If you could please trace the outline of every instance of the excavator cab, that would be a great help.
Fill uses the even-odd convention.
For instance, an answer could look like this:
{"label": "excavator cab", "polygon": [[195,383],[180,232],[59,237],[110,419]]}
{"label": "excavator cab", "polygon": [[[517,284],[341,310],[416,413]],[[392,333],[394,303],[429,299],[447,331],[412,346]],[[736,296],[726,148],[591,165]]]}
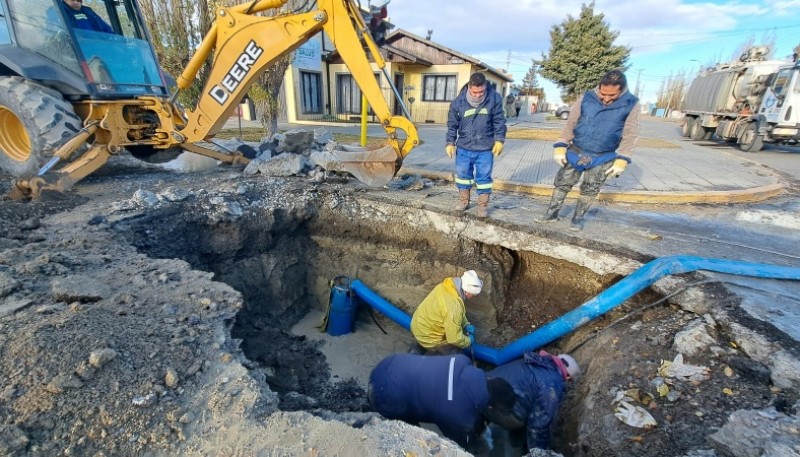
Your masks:
{"label": "excavator cab", "polygon": [[168,90],[164,76],[160,70],[138,4],[132,0],[7,0],[9,11],[4,13],[4,34],[0,31],[0,62],[4,67],[4,74],[16,75],[56,89],[69,100],[90,98],[103,99],[129,98],[138,95],[168,95]]}

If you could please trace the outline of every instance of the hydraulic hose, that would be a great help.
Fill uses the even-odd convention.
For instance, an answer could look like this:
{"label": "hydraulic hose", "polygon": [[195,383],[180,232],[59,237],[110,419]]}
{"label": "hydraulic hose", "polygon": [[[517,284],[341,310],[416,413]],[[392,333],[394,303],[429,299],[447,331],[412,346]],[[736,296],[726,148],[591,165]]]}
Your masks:
{"label": "hydraulic hose", "polygon": [[[613,309],[665,276],[701,270],[745,276],[772,279],[800,280],[800,268],[691,256],[671,256],[656,259],[646,264],[582,305],[541,327],[499,349],[492,348],[478,343],[473,344],[474,357],[480,360],[497,365],[503,364],[522,356],[525,351],[537,349],[561,337]],[[382,313],[406,329],[410,330],[411,317],[394,306],[356,279],[351,282],[351,290],[371,307]]]}

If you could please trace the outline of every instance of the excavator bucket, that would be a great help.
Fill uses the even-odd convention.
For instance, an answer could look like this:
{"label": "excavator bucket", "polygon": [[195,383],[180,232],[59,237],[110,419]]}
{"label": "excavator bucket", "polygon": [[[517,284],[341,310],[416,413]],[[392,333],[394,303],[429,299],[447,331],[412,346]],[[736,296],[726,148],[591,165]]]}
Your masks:
{"label": "excavator bucket", "polygon": [[377,149],[368,149],[360,147],[342,145],[346,150],[331,151],[338,160],[337,167],[339,171],[346,171],[368,186],[375,187],[381,187],[389,183],[398,169],[398,155],[393,146],[388,144]]}

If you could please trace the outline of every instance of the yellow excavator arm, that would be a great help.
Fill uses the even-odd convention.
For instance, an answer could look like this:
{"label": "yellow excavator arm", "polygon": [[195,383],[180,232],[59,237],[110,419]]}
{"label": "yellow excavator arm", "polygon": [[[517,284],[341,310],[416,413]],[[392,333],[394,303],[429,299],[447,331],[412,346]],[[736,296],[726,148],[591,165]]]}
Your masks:
{"label": "yellow excavator arm", "polygon": [[[226,8],[221,7],[216,10],[216,21],[183,72],[177,79],[178,89],[185,89],[191,84],[203,63],[213,51],[214,59],[210,76],[195,109],[187,113],[187,125],[180,132],[184,142],[191,143],[213,136],[220,130],[259,75],[279,58],[291,52],[323,29],[332,41],[388,135],[389,152],[385,150],[338,152],[343,169],[350,172],[363,181],[373,184],[384,184],[393,177],[405,157],[419,142],[416,127],[407,117],[393,115],[376,79],[366,51],[362,45],[362,37],[378,68],[385,70],[385,63],[358,9],[351,0],[318,0],[316,10],[270,17],[253,15],[258,12],[283,6],[287,0],[262,0]],[[398,137],[397,129],[405,132],[404,141]]]}
{"label": "yellow excavator arm", "polygon": [[[351,0],[317,0],[317,9],[307,12],[294,12],[265,16],[256,13],[284,6],[288,0],[254,0],[232,7],[217,7],[216,20],[177,81],[178,89],[186,89],[195,78],[202,65],[213,55],[210,75],[196,108],[184,113],[175,102],[177,91],[171,98],[147,96],[118,100],[90,100],[77,102],[73,106],[84,122],[84,127],[75,137],[59,148],[33,178],[17,181],[16,186],[22,193],[36,196],[44,189],[64,191],[99,168],[123,148],[142,147],[165,152],[181,149],[231,163],[249,162],[240,154],[225,154],[198,144],[218,133],[257,78],[279,58],[291,52],[323,30],[333,42],[387,134],[387,146],[373,150],[335,151],[340,163],[338,170],[348,172],[369,185],[387,184],[400,168],[403,159],[419,142],[416,127],[408,118],[393,115],[376,79],[362,39],[376,65],[385,73],[388,84],[392,84],[383,59],[358,9]],[[95,138],[88,150],[54,173],[49,173],[58,163],[69,160],[89,138]],[[152,115],[137,115],[137,113],[155,113],[156,124]],[[405,132],[404,139],[398,135],[398,130]]]}

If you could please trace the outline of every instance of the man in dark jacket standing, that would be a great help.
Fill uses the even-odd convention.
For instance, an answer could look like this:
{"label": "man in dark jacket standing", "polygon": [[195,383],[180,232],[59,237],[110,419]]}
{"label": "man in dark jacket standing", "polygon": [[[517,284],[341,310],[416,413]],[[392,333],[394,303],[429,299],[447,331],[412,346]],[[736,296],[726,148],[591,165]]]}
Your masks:
{"label": "man in dark jacket standing", "polygon": [[503,111],[503,101],[501,96],[489,85],[483,73],[474,73],[467,84],[449,107],[446,140],[446,152],[449,157],[456,156],[456,185],[459,191],[459,201],[458,210],[463,211],[469,207],[471,187],[475,184],[478,197],[477,216],[486,218],[493,181],[492,177],[493,159],[502,152],[506,134],[506,121]]}
{"label": "man in dark jacket standing", "polygon": [[373,409],[388,419],[398,419],[417,426],[421,422],[435,424],[445,436],[451,439],[467,450],[473,452],[480,447],[480,434],[485,429],[484,415],[488,404],[492,404],[503,410],[510,408],[514,400],[514,393],[509,384],[500,379],[488,383],[485,371],[473,366],[469,358],[462,354],[447,356],[428,356],[409,354],[393,354],[381,361],[371,372],[368,392],[369,402]]}
{"label": "man in dark jacket standing", "polygon": [[596,88],[588,91],[575,102],[559,139],[554,145],[554,159],[560,167],[555,179],[553,193],[545,215],[536,220],[541,222],[558,220],[558,214],[569,191],[584,176],[580,188],[580,196],[574,212],[570,230],[582,230],[584,226],[584,216],[597,197],[602,186],[609,177],[617,177],[627,168],[639,131],[639,100],[627,90],[627,82],[624,73],[618,70],[613,70],[606,73]]}
{"label": "man in dark jacket standing", "polygon": [[578,376],[580,370],[575,360],[567,354],[551,355],[543,351],[537,354],[528,350],[522,358],[499,366],[486,374],[488,379],[502,379],[512,386],[516,399],[512,407],[504,408],[498,404],[489,405],[486,416],[492,422],[508,430],[520,430],[524,428],[527,445],[526,449],[536,448],[545,449],[549,448],[550,430],[559,409],[568,380]]}

